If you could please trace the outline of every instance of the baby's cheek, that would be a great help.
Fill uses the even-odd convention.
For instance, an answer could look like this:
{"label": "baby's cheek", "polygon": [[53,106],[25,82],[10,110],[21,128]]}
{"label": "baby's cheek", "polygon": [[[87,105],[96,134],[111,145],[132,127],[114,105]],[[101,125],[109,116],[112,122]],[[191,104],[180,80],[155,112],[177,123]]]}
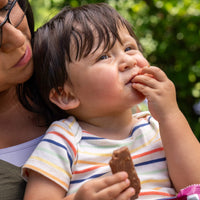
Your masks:
{"label": "baby's cheek", "polygon": [[149,66],[149,62],[146,60],[142,54],[138,54],[135,58],[137,62],[137,65],[142,68],[142,67],[146,67]]}

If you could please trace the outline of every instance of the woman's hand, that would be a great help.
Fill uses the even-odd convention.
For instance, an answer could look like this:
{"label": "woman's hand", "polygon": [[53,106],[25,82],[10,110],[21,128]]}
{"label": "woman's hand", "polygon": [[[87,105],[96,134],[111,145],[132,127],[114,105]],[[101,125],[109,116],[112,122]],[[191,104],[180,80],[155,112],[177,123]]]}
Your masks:
{"label": "woman's hand", "polygon": [[128,176],[126,172],[120,172],[110,176],[97,178],[87,182],[80,187],[80,188],[74,196],[74,200],[89,200],[87,199],[94,200],[129,200],[135,193],[134,189],[129,187],[130,183]]}

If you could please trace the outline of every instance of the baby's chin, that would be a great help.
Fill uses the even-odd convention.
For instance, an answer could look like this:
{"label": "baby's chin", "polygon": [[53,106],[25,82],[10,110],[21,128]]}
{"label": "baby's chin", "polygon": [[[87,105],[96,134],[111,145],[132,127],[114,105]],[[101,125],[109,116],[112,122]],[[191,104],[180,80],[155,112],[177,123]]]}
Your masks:
{"label": "baby's chin", "polygon": [[136,106],[141,103],[144,102],[144,101],[146,98],[143,94],[137,91],[135,91],[133,95],[130,97],[129,102],[132,107]]}
{"label": "baby's chin", "polygon": [[137,98],[139,102],[137,103],[142,103],[140,102],[144,101],[144,100],[146,97],[140,92],[133,88],[132,87],[133,91],[134,94],[133,95]]}

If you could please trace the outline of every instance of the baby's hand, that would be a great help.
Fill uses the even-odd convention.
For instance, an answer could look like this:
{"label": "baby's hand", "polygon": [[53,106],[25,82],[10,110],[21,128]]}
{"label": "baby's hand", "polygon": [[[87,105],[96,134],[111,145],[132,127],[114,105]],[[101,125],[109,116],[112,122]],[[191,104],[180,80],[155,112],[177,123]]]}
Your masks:
{"label": "baby's hand", "polygon": [[81,186],[79,190],[77,192],[74,197],[74,200],[89,200],[87,199],[94,200],[104,200],[102,199],[109,200],[129,200],[135,193],[134,189],[129,187],[130,182],[128,178],[128,174],[125,172],[120,172],[110,176],[97,178],[87,182]]}
{"label": "baby's hand", "polygon": [[144,67],[146,68],[142,68],[140,74],[138,75],[132,80],[133,84],[133,88],[137,90],[143,94],[148,100],[149,111],[150,111],[152,115],[157,121],[161,121],[166,119],[166,117],[169,117],[169,114],[173,114],[179,110],[176,99],[176,94],[175,87],[173,83],[160,68],[156,67]]}

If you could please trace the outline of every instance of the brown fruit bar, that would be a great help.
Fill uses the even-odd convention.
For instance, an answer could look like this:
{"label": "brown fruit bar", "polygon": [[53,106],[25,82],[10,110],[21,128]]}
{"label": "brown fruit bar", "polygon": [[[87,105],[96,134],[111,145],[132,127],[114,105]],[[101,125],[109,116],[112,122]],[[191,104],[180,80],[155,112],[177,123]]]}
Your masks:
{"label": "brown fruit bar", "polygon": [[132,159],[128,148],[125,146],[123,147],[121,147],[121,148],[114,151],[113,150],[112,158],[109,163],[111,170],[113,174],[118,172],[121,171],[125,171],[128,173],[128,177],[130,181],[130,187],[133,187],[135,190],[135,195],[130,199],[132,200],[137,199],[141,188],[140,181],[140,180],[137,175]]}

